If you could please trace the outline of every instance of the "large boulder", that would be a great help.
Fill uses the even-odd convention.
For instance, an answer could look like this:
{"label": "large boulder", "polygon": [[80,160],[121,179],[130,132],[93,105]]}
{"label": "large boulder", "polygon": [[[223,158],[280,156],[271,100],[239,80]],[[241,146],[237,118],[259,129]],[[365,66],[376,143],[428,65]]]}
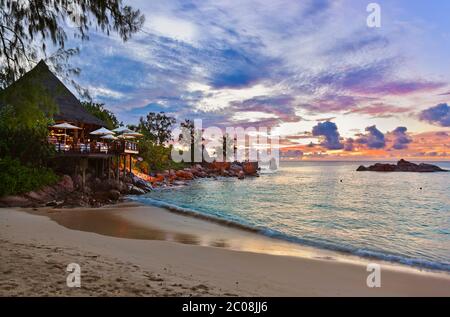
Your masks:
{"label": "large boulder", "polygon": [[57,184],[57,187],[60,191],[65,192],[72,192],[75,190],[74,185],[72,178],[68,175],[63,175],[61,179]]}
{"label": "large boulder", "polygon": [[246,175],[256,175],[258,170],[258,163],[256,162],[244,162],[243,165],[243,170]]}
{"label": "large boulder", "polygon": [[114,201],[116,201],[120,199],[121,195],[120,191],[113,189],[111,189],[108,193],[109,200],[110,199]]}
{"label": "large boulder", "polygon": [[30,207],[33,203],[28,199],[22,196],[5,196],[0,198],[0,207]]}
{"label": "large boulder", "polygon": [[[152,190],[153,189],[151,183],[150,183],[143,179],[139,177],[135,176],[133,176],[133,184],[138,187],[146,191],[147,192]],[[163,178],[164,180],[164,177]]]}
{"label": "large boulder", "polygon": [[134,195],[142,195],[146,193],[144,190],[136,186],[132,185],[130,185],[128,191],[129,194]]}

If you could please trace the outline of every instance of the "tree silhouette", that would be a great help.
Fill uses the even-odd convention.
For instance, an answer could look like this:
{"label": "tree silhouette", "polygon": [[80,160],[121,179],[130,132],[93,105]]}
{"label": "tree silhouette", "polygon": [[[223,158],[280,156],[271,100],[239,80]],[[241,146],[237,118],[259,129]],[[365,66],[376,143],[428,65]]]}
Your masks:
{"label": "tree silhouette", "polygon": [[[84,41],[89,39],[88,33],[91,27],[108,34],[115,32],[125,41],[141,28],[144,22],[144,17],[139,10],[135,10],[129,6],[122,4],[122,0],[35,0],[31,1],[17,0],[0,0],[0,89],[9,85],[31,68],[42,58],[48,58],[56,72],[62,76],[79,72],[78,68],[71,68],[67,61],[69,57],[77,53],[79,49],[66,49],[65,44],[68,30],[67,23],[73,24],[73,36]],[[56,53],[48,57],[47,46],[51,46],[56,49]]]}

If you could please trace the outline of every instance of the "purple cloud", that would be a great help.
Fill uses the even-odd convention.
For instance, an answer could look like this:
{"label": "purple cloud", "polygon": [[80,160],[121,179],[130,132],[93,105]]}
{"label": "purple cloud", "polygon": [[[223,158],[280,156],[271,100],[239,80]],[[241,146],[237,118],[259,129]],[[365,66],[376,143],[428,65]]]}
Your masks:
{"label": "purple cloud", "polygon": [[355,142],[353,138],[349,138],[345,140],[344,146],[344,150],[347,151],[353,151],[354,147],[354,142]]}
{"label": "purple cloud", "polygon": [[405,127],[398,127],[393,131],[394,141],[393,148],[397,150],[400,150],[405,149],[409,146],[407,145],[412,142],[411,138],[406,134],[407,128]]}
{"label": "purple cloud", "polygon": [[353,91],[360,93],[380,95],[380,94],[397,95],[405,95],[418,92],[425,92],[434,90],[442,87],[446,85],[445,83],[437,82],[411,81],[392,81],[387,83],[378,84],[370,86],[360,86],[356,87]]}
{"label": "purple cloud", "polygon": [[450,127],[450,108],[447,103],[443,103],[435,106],[422,111],[419,115],[420,120],[429,122],[429,123],[445,127]]}
{"label": "purple cloud", "polygon": [[340,135],[337,128],[336,124],[327,120],[326,122],[320,122],[315,126],[313,127],[312,132],[313,136],[325,136],[325,141],[320,144],[330,150],[336,150],[341,149],[345,146],[340,142]]}
{"label": "purple cloud", "polygon": [[369,148],[376,149],[380,149],[385,147],[386,143],[385,138],[383,133],[377,129],[375,125],[366,128],[365,131],[368,132],[367,134],[362,136],[356,141],[361,144],[366,144]]}

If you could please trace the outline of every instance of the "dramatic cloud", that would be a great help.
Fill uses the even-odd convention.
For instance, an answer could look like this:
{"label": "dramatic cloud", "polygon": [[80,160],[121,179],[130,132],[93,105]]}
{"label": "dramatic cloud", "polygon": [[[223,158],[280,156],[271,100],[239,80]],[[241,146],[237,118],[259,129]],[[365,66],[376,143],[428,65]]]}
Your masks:
{"label": "dramatic cloud", "polygon": [[402,150],[407,148],[408,144],[412,142],[411,138],[406,134],[407,128],[405,127],[398,127],[392,132],[394,139],[393,148],[397,150]]}
{"label": "dramatic cloud", "polygon": [[315,126],[313,127],[312,132],[313,136],[321,136],[325,137],[325,141],[320,144],[330,150],[338,150],[343,148],[344,146],[340,141],[340,135],[337,128],[336,124],[327,120],[326,122],[320,122]]}
{"label": "dramatic cloud", "polygon": [[364,135],[357,139],[358,143],[367,145],[368,148],[375,149],[380,149],[385,147],[386,143],[385,138],[383,133],[377,129],[375,125],[366,128],[365,130],[368,134]]}
{"label": "dramatic cloud", "polygon": [[[413,19],[405,18],[405,23],[385,27],[375,31],[366,27],[366,3],[354,5],[351,1],[315,0],[294,1],[288,0],[273,0],[269,4],[261,0],[229,1],[213,1],[170,0],[162,1],[133,0],[131,5],[141,10],[147,16],[144,28],[124,44],[117,35],[108,36],[93,29],[90,33],[90,41],[82,42],[69,38],[67,45],[81,48],[80,56],[73,61],[82,71],[78,83],[90,89],[95,101],[105,103],[124,123],[135,123],[150,111],[164,111],[178,120],[188,119],[203,119],[204,126],[273,127],[281,137],[280,144],[305,146],[305,154],[312,150],[340,149],[381,153],[369,149],[385,147],[384,135],[377,130],[349,140],[348,137],[375,123],[384,129],[404,125],[421,131],[425,125],[417,125],[415,114],[419,112],[417,107],[424,104],[435,105],[442,102],[449,90],[448,57],[436,58],[433,52],[448,52],[448,48],[424,46],[422,35],[439,47],[444,44],[437,37],[439,32],[430,33],[420,28],[421,12],[414,12]],[[448,115],[437,118],[431,110],[422,115],[421,120],[448,127]],[[317,135],[303,141],[295,138],[299,131],[311,130],[319,121],[325,124],[315,128]],[[397,7],[408,10],[411,6],[387,3],[383,4],[386,12],[395,12]],[[431,61],[431,69],[425,62],[416,67],[418,61]],[[386,137],[391,145],[393,137],[390,132]],[[339,133],[334,124],[326,121],[339,122]],[[322,148],[317,143],[317,136],[321,138]],[[408,144],[408,150],[412,150],[414,145]],[[407,146],[400,141],[396,146]],[[422,51],[419,46],[428,48]]]}
{"label": "dramatic cloud", "polygon": [[345,140],[344,146],[344,150],[347,151],[353,151],[354,147],[354,144],[355,142],[353,138],[349,138]]}
{"label": "dramatic cloud", "polygon": [[450,127],[450,108],[447,103],[443,103],[435,106],[422,111],[419,116],[419,119],[425,121],[429,122],[429,123],[445,127]]}

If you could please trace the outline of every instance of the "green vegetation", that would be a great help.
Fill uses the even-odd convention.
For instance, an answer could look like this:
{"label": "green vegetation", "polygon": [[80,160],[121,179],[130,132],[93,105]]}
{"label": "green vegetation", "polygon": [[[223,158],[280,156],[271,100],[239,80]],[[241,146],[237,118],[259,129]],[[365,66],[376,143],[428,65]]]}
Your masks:
{"label": "green vegetation", "polygon": [[172,137],[171,133],[172,127],[176,122],[175,118],[168,116],[163,112],[157,113],[149,112],[145,118],[141,117],[138,127],[138,131],[146,136],[146,140],[154,143],[160,145],[170,141]]}
{"label": "green vegetation", "polygon": [[105,122],[107,128],[111,130],[116,128],[120,125],[118,120],[114,113],[108,110],[104,107],[105,105],[101,103],[87,102],[82,102],[83,107],[91,114],[93,115],[104,122]]}
{"label": "green vegetation", "polygon": [[139,155],[143,158],[143,162],[138,162],[136,165],[141,171],[147,173],[150,171],[161,171],[169,169],[181,169],[185,167],[185,164],[181,163],[177,163],[172,160],[170,155],[172,148],[171,146],[167,147],[163,145],[156,144],[150,140],[143,138],[145,139],[139,141]]}
{"label": "green vegetation", "polygon": [[52,184],[56,182],[58,178],[52,170],[40,167],[23,166],[19,160],[6,157],[4,158],[0,158],[0,197],[8,195],[23,193],[38,189],[44,186]]}
{"label": "green vegetation", "polygon": [[168,169],[182,169],[186,164],[174,162],[171,158],[171,154],[172,146],[167,146],[167,144],[172,138],[172,128],[176,121],[175,118],[168,116],[163,112],[158,113],[150,112],[145,118],[141,116],[139,126],[128,126],[128,128],[139,132],[144,135],[139,141],[138,145],[139,151],[139,155],[143,158],[143,162],[138,162],[136,165],[140,170],[147,173],[150,171],[160,171]]}
{"label": "green vegetation", "polygon": [[56,182],[57,176],[50,170],[44,167],[54,153],[54,148],[47,142],[49,119],[57,108],[42,86],[32,81],[18,81],[14,89],[6,89],[0,92],[0,196],[21,193],[37,189],[43,186]]}

